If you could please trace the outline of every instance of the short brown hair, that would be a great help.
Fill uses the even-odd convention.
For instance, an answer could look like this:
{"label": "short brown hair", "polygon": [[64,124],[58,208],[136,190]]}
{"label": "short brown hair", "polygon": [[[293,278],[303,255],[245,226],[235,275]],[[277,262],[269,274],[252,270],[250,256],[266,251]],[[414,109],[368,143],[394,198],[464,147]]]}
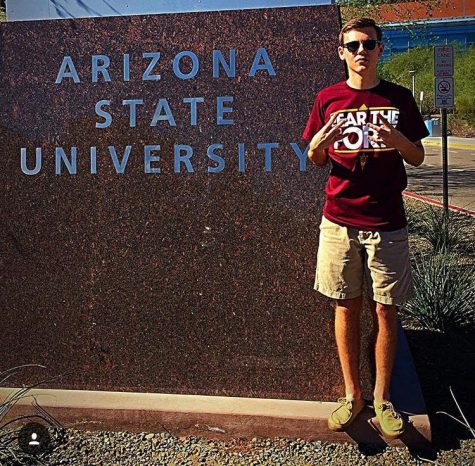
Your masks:
{"label": "short brown hair", "polygon": [[345,23],[342,27],[339,34],[339,40],[340,44],[343,44],[343,35],[351,30],[364,28],[368,27],[372,27],[376,32],[378,41],[381,41],[382,37],[382,33],[381,28],[377,25],[373,19],[369,18],[355,18]]}

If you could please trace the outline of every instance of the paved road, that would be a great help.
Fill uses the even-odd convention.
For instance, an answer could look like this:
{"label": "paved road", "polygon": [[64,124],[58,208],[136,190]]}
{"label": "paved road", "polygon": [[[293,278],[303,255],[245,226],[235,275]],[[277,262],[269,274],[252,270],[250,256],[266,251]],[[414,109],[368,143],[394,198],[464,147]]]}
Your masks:
{"label": "paved road", "polygon": [[[475,138],[464,138],[448,137],[449,148],[448,153],[449,173],[448,177],[449,193],[449,204],[464,209],[471,211],[475,214]],[[429,138],[423,139],[426,155],[424,163],[417,168],[407,165],[408,181],[407,191],[441,202],[443,197],[441,138]]]}

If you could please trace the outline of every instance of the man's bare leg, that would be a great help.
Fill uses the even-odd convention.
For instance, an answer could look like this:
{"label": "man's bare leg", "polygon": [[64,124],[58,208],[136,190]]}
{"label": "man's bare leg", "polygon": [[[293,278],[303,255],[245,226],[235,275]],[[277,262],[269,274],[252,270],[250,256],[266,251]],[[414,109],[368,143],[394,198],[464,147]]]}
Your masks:
{"label": "man's bare leg", "polygon": [[376,377],[374,392],[374,399],[379,402],[384,401],[389,401],[390,397],[389,389],[391,380],[391,376],[395,358],[397,343],[397,307],[394,305],[387,305],[375,302],[370,299],[370,307],[372,314],[376,332],[375,349],[375,355]]}
{"label": "man's bare leg", "polygon": [[343,300],[337,300],[335,315],[335,334],[339,357],[345,384],[346,397],[361,398],[361,389],[359,373],[360,333],[360,319],[362,303],[362,296],[356,298]]}

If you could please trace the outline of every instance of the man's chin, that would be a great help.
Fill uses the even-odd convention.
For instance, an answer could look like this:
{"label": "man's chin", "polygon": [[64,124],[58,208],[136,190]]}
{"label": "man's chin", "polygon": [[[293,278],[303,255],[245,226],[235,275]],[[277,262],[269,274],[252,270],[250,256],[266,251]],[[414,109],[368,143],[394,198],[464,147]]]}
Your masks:
{"label": "man's chin", "polygon": [[352,70],[354,72],[357,74],[366,74],[368,71],[368,67],[364,66],[356,66],[358,67],[353,67]]}

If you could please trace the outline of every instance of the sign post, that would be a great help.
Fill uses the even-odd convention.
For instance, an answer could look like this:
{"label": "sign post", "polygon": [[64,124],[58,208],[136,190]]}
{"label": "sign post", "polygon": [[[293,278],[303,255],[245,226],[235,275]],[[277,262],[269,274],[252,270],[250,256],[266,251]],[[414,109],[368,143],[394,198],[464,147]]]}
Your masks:
{"label": "sign post", "polygon": [[443,173],[443,199],[444,211],[447,216],[448,212],[448,158],[447,135],[447,108],[451,108],[454,106],[453,57],[453,46],[449,45],[443,46],[434,46],[434,76],[435,98],[435,106],[441,110],[442,151]]}

